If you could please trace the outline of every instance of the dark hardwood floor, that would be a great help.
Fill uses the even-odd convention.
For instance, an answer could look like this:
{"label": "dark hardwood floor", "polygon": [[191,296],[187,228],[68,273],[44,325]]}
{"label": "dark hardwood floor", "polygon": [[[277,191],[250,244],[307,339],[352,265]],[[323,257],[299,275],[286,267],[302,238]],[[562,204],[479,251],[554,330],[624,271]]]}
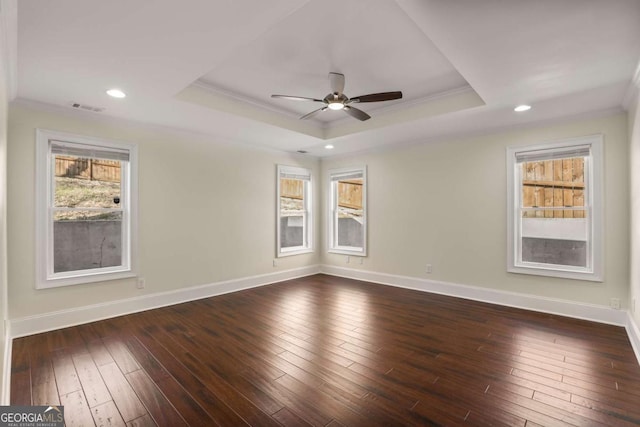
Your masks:
{"label": "dark hardwood floor", "polygon": [[323,426],[464,425],[557,426],[627,426],[640,424],[640,369],[623,328],[322,275],[319,275],[18,339],[13,342],[11,400],[13,404],[64,404],[67,426],[163,426],[316,425]]}

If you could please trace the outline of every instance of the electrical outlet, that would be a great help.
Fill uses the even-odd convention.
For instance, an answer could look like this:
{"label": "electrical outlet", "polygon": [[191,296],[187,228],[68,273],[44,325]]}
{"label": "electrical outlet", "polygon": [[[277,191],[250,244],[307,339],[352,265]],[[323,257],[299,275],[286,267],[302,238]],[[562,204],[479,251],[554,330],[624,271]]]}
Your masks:
{"label": "electrical outlet", "polygon": [[359,257],[358,260],[360,262],[358,262],[361,266],[363,263],[363,259],[364,259],[363,257]]}
{"label": "electrical outlet", "polygon": [[610,298],[610,307],[614,309],[620,309],[620,299],[618,298]]}
{"label": "electrical outlet", "polygon": [[274,259],[273,262],[273,267],[277,267],[278,264],[276,259]]}
{"label": "electrical outlet", "polygon": [[431,274],[432,272],[432,266],[431,264],[427,264],[426,267],[426,273]]}
{"label": "electrical outlet", "polygon": [[347,264],[350,263],[350,256],[346,256],[346,262]]}
{"label": "electrical outlet", "polygon": [[137,286],[137,289],[144,289],[145,287],[145,279],[141,277],[139,278],[138,278],[136,286]]}

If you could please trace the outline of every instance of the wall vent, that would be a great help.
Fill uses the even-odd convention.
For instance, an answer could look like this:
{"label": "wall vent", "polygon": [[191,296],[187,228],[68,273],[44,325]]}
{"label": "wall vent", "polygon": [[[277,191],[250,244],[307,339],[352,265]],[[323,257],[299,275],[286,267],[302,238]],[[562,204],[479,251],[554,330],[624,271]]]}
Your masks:
{"label": "wall vent", "polygon": [[106,108],[100,107],[90,106],[90,105],[73,102],[72,101],[69,105],[73,108],[99,113],[104,111],[105,109]]}

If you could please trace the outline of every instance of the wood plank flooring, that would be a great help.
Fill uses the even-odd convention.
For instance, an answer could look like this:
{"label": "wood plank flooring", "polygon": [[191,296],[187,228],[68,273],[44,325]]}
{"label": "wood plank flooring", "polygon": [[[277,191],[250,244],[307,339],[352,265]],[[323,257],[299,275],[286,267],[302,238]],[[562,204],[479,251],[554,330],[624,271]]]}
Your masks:
{"label": "wood plank flooring", "polygon": [[392,426],[396,425],[623,426],[640,425],[640,369],[623,328],[328,276],[319,275],[13,340],[11,399],[12,404],[64,404],[67,426],[276,426]]}

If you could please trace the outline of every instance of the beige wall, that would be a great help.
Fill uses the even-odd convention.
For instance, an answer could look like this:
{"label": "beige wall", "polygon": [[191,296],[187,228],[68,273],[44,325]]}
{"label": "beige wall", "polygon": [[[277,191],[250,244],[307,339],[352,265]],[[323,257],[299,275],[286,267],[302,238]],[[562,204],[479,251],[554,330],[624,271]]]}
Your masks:
{"label": "beige wall", "polygon": [[[627,308],[629,280],[629,220],[628,145],[626,115],[619,115],[489,135],[402,147],[394,150],[322,160],[323,180],[327,175],[326,169],[366,164],[368,168],[368,255],[361,265],[346,262],[345,256],[323,253],[323,263],[384,273],[416,277],[607,306],[611,297],[621,298],[623,308]],[[605,136],[605,281],[601,283],[506,273],[506,146],[525,145],[599,133]],[[433,264],[433,274],[425,274],[426,263]]]}
{"label": "beige wall", "polygon": [[[630,153],[630,164],[631,186],[630,192],[631,208],[631,252],[630,273],[631,277],[630,296],[630,312],[636,323],[640,328],[640,99],[636,96],[629,111],[629,129],[631,149]],[[635,299],[635,312],[633,305]]]}
{"label": "beige wall", "polygon": [[10,373],[5,371],[5,359],[10,353],[5,343],[9,333],[6,328],[8,316],[7,264],[7,121],[10,86],[10,63],[13,39],[9,36],[13,33],[17,20],[15,2],[8,2],[4,1],[0,13],[0,362],[3,366],[0,370],[0,404],[5,405],[9,403],[8,381]]}
{"label": "beige wall", "polygon": [[[167,132],[123,122],[102,120],[14,105],[9,112],[9,162],[8,211],[10,319],[158,292],[320,263],[470,285],[607,306],[610,297],[620,298],[624,308],[629,307],[629,182],[627,123],[625,114],[462,139],[400,147],[392,150],[322,160],[323,181],[329,168],[366,164],[368,168],[369,254],[362,265],[345,263],[345,256],[315,253],[278,259],[278,268],[271,267],[275,251],[275,168],[276,163],[311,167],[319,190],[319,160],[215,142],[207,138]],[[34,287],[34,140],[37,127],[139,143],[140,155],[140,273],[147,281],[147,289],[137,291],[133,279],[36,291]],[[512,274],[506,273],[506,190],[505,147],[512,145],[524,145],[599,133],[605,134],[605,282],[599,283]],[[316,249],[324,248],[325,238],[317,232]],[[433,264],[433,274],[424,273],[426,263]],[[318,224],[325,224],[321,209]]]}
{"label": "beige wall", "polygon": [[[22,105],[12,106],[9,112],[8,179],[9,309],[9,318],[16,318],[148,294],[317,264],[319,260],[318,252],[279,259],[277,268],[272,265],[275,254],[275,211],[276,167],[278,163],[311,168],[317,183],[319,160],[313,158],[250,148],[246,146],[218,142],[209,138],[116,121],[42,110]],[[137,290],[134,280],[123,280],[35,291],[35,225],[34,220],[35,128],[41,128],[137,143],[139,148],[139,274],[146,279],[146,290]]]}
{"label": "beige wall", "polygon": [[[5,344],[6,335],[5,324],[8,317],[7,272],[7,205],[6,201],[7,189],[7,121],[8,99],[7,92],[5,64],[0,64],[0,324],[0,363],[3,363],[3,367],[0,371],[0,384],[4,384],[4,375],[9,373],[4,372],[4,361],[6,349]],[[7,404],[6,399],[9,396],[3,396],[0,402],[0,404]],[[4,63],[4,56],[2,60]]]}

